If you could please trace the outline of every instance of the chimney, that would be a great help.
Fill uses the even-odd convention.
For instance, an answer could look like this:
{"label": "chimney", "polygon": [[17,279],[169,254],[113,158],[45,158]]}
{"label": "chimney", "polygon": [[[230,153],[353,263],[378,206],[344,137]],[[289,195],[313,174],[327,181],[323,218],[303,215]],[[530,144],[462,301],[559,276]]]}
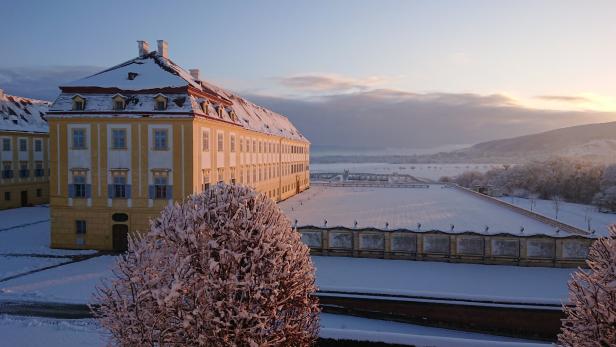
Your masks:
{"label": "chimney", "polygon": [[194,80],[200,81],[200,70],[198,69],[189,69],[190,74]]}
{"label": "chimney", "polygon": [[139,52],[139,56],[144,56],[148,54],[149,52],[149,45],[147,41],[137,41],[138,43]]}
{"label": "chimney", "polygon": [[162,40],[158,40],[157,42],[158,46],[158,53],[164,58],[168,59],[168,44],[166,41]]}

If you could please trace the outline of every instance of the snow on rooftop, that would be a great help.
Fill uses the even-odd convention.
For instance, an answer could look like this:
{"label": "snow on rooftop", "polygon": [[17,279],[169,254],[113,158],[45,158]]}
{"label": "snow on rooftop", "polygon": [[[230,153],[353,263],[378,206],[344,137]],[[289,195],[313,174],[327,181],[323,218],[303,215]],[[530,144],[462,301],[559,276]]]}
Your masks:
{"label": "snow on rooftop", "polygon": [[[437,230],[450,233],[452,224],[455,232],[465,232],[470,231],[485,234],[507,233],[519,235],[528,235],[540,234],[563,237],[572,235],[562,231],[557,233],[555,228],[531,218],[443,185],[433,184],[426,188],[378,188],[356,187],[333,187],[313,185],[309,190],[280,203],[279,205],[291,221],[298,221],[298,226],[306,226],[310,225],[322,227],[327,219],[327,227],[341,226],[350,228],[354,227],[354,221],[358,222],[358,228],[372,227],[384,230],[387,222],[389,230],[398,229],[417,230],[417,224],[421,223],[421,231]],[[522,225],[524,229],[523,234],[519,233]],[[486,226],[490,227],[486,233]]]}
{"label": "snow on rooftop", "polygon": [[48,127],[45,115],[50,104],[49,102],[40,100],[32,99],[5,94],[0,88],[0,131],[32,132],[43,133],[48,133]]}
{"label": "snow on rooftop", "polygon": [[[213,105],[211,116],[225,120],[255,131],[297,140],[308,141],[286,117],[250,102],[222,88],[201,80],[197,80],[187,71],[179,66],[169,59],[162,57],[158,52],[151,52],[95,74],[64,85],[63,87],[98,88],[115,88],[130,93],[167,88],[193,87],[206,94],[232,104],[229,106],[223,105],[222,115],[216,114],[214,108],[219,105]],[[95,98],[106,97],[104,101],[90,101],[91,95],[84,95],[87,99],[85,111],[112,111],[111,94],[97,94]],[[190,95],[191,101],[180,110],[168,109],[169,114],[175,111],[192,112],[198,114],[204,114],[201,104],[202,100]],[[52,111],[71,111],[71,99],[74,94],[63,93],[52,107]],[[145,113],[154,111],[153,102],[150,104],[139,103],[140,107],[126,110]],[[237,118],[230,116],[231,110],[236,114]]]}

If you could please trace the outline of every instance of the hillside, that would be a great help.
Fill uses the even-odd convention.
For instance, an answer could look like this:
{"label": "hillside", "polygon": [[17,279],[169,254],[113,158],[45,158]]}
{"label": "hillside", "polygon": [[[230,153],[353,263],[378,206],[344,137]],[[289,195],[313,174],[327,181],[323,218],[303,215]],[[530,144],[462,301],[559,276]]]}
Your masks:
{"label": "hillside", "polygon": [[479,160],[489,158],[496,158],[509,159],[513,161],[519,161],[525,159],[541,159],[553,156],[562,156],[573,157],[595,161],[606,161],[611,162],[616,161],[616,122],[589,124],[558,129],[540,133],[499,140],[490,141],[477,144],[469,148],[453,152],[473,160]]}

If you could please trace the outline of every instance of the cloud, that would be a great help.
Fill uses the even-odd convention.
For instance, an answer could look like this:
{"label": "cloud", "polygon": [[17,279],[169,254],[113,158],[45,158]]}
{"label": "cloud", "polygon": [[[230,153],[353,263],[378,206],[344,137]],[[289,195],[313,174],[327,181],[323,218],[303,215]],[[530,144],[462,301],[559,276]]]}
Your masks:
{"label": "cloud", "polygon": [[589,98],[582,96],[560,95],[541,95],[535,97],[538,99],[549,101],[566,102],[576,103],[587,102],[592,102]]}
{"label": "cloud", "polygon": [[361,79],[329,74],[305,74],[276,78],[281,85],[295,90],[311,92],[341,92],[366,90],[380,86],[392,81],[395,78],[380,76],[373,76]]}
{"label": "cloud", "polygon": [[516,100],[502,94],[484,95],[469,93],[409,93],[397,90],[380,89],[352,93],[331,95],[315,98],[287,98],[256,95],[246,95],[249,99],[288,116],[293,123],[309,138],[314,145],[341,148],[406,148],[423,149],[449,145],[472,144],[484,141],[529,134],[573,125],[602,122],[616,119],[616,113],[585,111],[558,111],[535,109],[519,105]]}
{"label": "cloud", "polygon": [[55,66],[53,67],[29,67],[7,68],[0,68],[0,89],[4,89],[6,93],[16,95],[46,100],[53,100],[58,96],[59,92],[58,86],[64,83],[78,79],[92,74],[103,69],[99,67],[87,66]]}

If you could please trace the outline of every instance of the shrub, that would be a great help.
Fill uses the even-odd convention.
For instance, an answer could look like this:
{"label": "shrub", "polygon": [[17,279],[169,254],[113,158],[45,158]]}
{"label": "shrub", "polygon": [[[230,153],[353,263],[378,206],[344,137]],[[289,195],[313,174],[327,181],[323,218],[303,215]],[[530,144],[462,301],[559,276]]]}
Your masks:
{"label": "shrub", "polygon": [[566,314],[559,338],[560,343],[565,346],[585,347],[596,346],[616,346],[616,226],[611,226],[609,237],[597,239],[591,247],[588,260],[589,270],[579,270],[573,275],[572,280],[569,284],[570,306],[565,306],[564,310]]}
{"label": "shrub", "polygon": [[112,280],[97,290],[93,310],[101,325],[110,331],[113,344],[125,346],[164,345],[199,346],[234,346],[281,345],[304,346],[314,343],[318,332],[318,301],[313,294],[316,290],[314,270],[307,247],[301,242],[300,236],[273,201],[249,188],[220,184],[201,194],[188,197],[183,203],[168,207],[150,225],[150,233],[130,238],[128,252],[117,261]]}

